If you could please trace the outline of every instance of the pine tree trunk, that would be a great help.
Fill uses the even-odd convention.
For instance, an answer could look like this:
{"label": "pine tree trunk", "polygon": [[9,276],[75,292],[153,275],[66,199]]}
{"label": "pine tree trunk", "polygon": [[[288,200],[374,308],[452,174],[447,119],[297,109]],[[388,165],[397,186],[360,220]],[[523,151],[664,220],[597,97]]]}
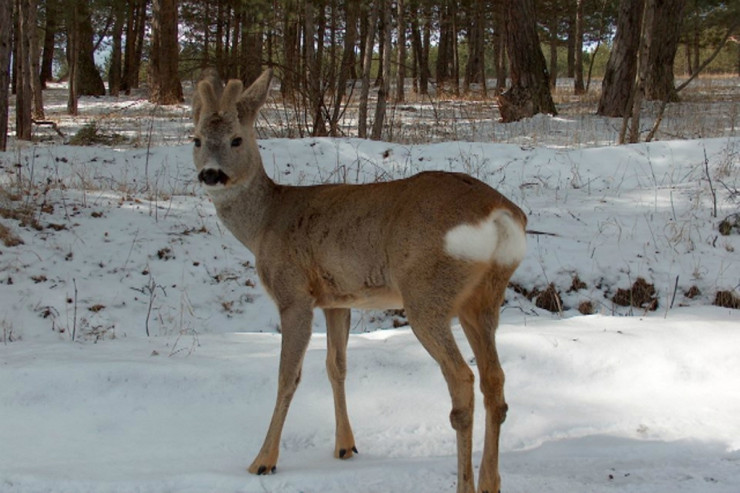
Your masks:
{"label": "pine tree trunk", "polygon": [[600,116],[622,117],[630,111],[629,102],[638,68],[637,64],[641,30],[641,21],[645,0],[620,0],[616,34],[614,39],[613,46],[606,68],[602,84],[602,92],[597,112]]}
{"label": "pine tree trunk", "polygon": [[53,76],[53,61],[55,45],[55,37],[59,25],[58,18],[61,14],[59,6],[58,0],[46,0],[46,13],[44,33],[43,52],[40,73],[40,80],[43,88],[45,88],[47,82],[52,80]]}
{"label": "pine tree trunk", "polygon": [[558,23],[559,19],[553,15],[549,29],[550,33],[549,52],[550,50],[549,72],[549,86],[553,91],[556,87],[558,72],[558,54],[557,49],[559,41],[558,36]]}
{"label": "pine tree trunk", "polygon": [[406,73],[406,24],[404,0],[397,0],[397,60],[397,78],[395,98],[396,103],[404,102],[405,98],[404,88]]}
{"label": "pine tree trunk", "polygon": [[367,120],[368,104],[370,85],[370,74],[372,62],[372,57],[378,13],[378,6],[377,2],[372,2],[367,29],[365,43],[365,47],[363,59],[361,95],[360,94],[359,109],[358,136],[361,138],[367,138]]}
{"label": "pine tree trunk", "polygon": [[346,26],[342,58],[336,85],[332,112],[330,122],[330,136],[340,136],[339,122],[344,106],[344,98],[347,88],[347,84],[352,75],[353,68],[355,63],[355,50],[357,38],[357,22],[359,18],[359,6],[357,2],[347,2],[345,7],[346,11]]}
{"label": "pine tree trunk", "polygon": [[78,0],[65,0],[66,8],[67,40],[68,81],[68,89],[67,112],[71,115],[77,115],[78,111],[77,96],[78,96],[77,85],[78,78],[77,76],[78,70],[79,40],[78,19],[79,15],[78,6]]}
{"label": "pine tree trunk", "polygon": [[384,0],[382,7],[383,11],[382,26],[382,30],[379,34],[379,38],[383,39],[386,46],[383,57],[383,64],[382,79],[379,91],[371,137],[374,140],[380,140],[382,136],[382,130],[384,125],[386,112],[386,105],[390,87],[390,72],[391,50],[391,25],[392,9],[391,0]]}
{"label": "pine tree trunk", "polygon": [[29,5],[29,18],[28,22],[31,27],[29,31],[29,54],[30,58],[29,62],[31,86],[33,102],[32,114],[34,119],[41,120],[45,118],[44,111],[42,86],[40,76],[40,53],[38,32],[37,25],[37,10],[38,12],[37,0],[27,0]]}
{"label": "pine tree trunk", "polygon": [[88,4],[85,0],[80,0],[77,5],[77,26],[78,45],[76,79],[76,86],[77,96],[83,95],[92,96],[101,96],[105,95],[105,88],[104,83],[95,63],[93,42],[94,34]]}
{"label": "pine tree trunk", "polygon": [[506,46],[505,23],[504,6],[502,2],[498,1],[494,3],[493,14],[494,31],[493,36],[493,51],[495,70],[497,79],[496,86],[496,92],[499,94],[505,90],[507,77],[506,60]]}
{"label": "pine tree trunk", "polygon": [[576,95],[585,94],[585,89],[583,75],[583,4],[584,0],[577,0],[575,23],[575,37],[574,41],[575,45],[574,62],[574,92]]}
{"label": "pine tree trunk", "polygon": [[540,113],[557,114],[549,88],[549,77],[544,56],[540,47],[535,21],[533,0],[505,0],[505,8],[506,46],[509,59],[512,86],[498,97],[499,109],[503,122],[512,122]]}
{"label": "pine tree trunk", "polygon": [[18,33],[17,37],[18,49],[18,67],[16,93],[16,138],[20,140],[32,140],[32,113],[31,66],[30,62],[31,54],[30,31],[36,27],[30,24],[30,2],[26,0],[17,0],[18,24]]}
{"label": "pine tree trunk", "polygon": [[116,3],[114,9],[114,16],[115,16],[112,34],[112,40],[111,59],[108,76],[108,85],[109,95],[114,96],[118,96],[121,90],[122,66],[122,46],[123,24],[125,13],[124,9],[125,5],[121,3]]}
{"label": "pine tree trunk", "polygon": [[655,11],[649,33],[652,39],[650,51],[648,57],[648,71],[645,86],[645,99],[673,102],[678,101],[678,96],[675,89],[673,68],[681,31],[683,15],[682,15],[686,0],[657,0],[655,4]]}
{"label": "pine tree trunk", "polygon": [[9,1],[2,1],[0,4],[0,151],[5,151],[7,147],[8,124],[9,108],[10,67],[12,36],[14,30],[13,21],[13,4]]}
{"label": "pine tree trunk", "polygon": [[152,6],[152,29],[151,50],[149,72],[150,81],[149,92],[149,100],[154,103],[165,105],[176,104],[183,101],[183,92],[178,73],[179,47],[177,37],[178,28],[177,24],[178,20],[177,5],[176,0],[154,0]]}

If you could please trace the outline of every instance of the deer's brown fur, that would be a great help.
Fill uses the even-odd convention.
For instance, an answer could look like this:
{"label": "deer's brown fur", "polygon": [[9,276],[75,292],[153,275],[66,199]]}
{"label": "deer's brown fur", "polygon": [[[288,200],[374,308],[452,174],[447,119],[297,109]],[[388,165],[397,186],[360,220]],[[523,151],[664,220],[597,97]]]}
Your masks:
{"label": "deer's brown fur", "polygon": [[277,463],[280,438],[289,405],[300,379],[303,358],[311,335],[312,312],[316,307],[325,310],[328,347],[326,364],[335,399],[336,436],[335,457],[347,459],[356,453],[355,441],[348,417],[344,385],[351,308],[405,308],[413,333],[440,366],[448,385],[452,401],[451,423],[457,434],[458,460],[458,492],[474,492],[472,457],[473,388],[474,376],[457,347],[450,328],[451,318],[458,317],[476,357],[486,411],[486,428],[478,491],[499,492],[498,453],[499,431],[507,410],[503,392],[504,376],[495,348],[495,332],[507,282],[523,257],[526,216],[516,205],[482,182],[464,174],[428,171],[403,180],[359,185],[282,186],[273,182],[264,171],[254,131],[254,120],[267,95],[272,72],[266,71],[245,91],[240,81],[230,81],[224,88],[212,72],[199,83],[193,102],[195,130],[194,162],[224,224],[254,254],[262,283],[277,305],[281,316],[282,338],[277,401],[264,444],[248,471],[258,474],[273,472]]}

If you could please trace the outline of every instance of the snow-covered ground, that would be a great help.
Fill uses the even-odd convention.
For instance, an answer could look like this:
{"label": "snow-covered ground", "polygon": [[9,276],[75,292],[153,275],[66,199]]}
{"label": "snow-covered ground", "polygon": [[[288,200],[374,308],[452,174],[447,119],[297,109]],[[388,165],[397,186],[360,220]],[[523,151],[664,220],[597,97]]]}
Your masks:
{"label": "snow-covered ground", "polygon": [[[400,313],[355,312],[349,347],[348,399],[359,455],[346,462],[333,459],[333,406],[324,368],[325,340],[320,312],[299,388],[284,431],[278,474],[261,478],[244,471],[260,446],[274,403],[280,342],[277,313],[255,274],[253,257],[217,221],[212,204],[194,180],[186,122],[173,121],[167,146],[120,149],[41,144],[0,154],[0,221],[23,244],[0,247],[0,492],[316,492],[455,491],[455,435],[448,422],[450,403],[440,371],[414,338]],[[529,229],[548,234],[529,235],[528,256],[512,280],[498,335],[510,410],[502,434],[501,473],[505,492],[738,492],[740,474],[740,311],[710,306],[718,290],[736,292],[740,283],[740,235],[721,236],[717,224],[739,209],[740,139],[733,133],[722,138],[668,141],[619,147],[564,148],[465,142],[407,145],[349,139],[260,140],[266,171],[283,184],[397,179],[427,169],[465,171],[491,184],[523,208],[529,217]],[[611,298],[641,277],[655,286],[657,310],[617,306]],[[532,293],[551,284],[561,293],[561,310],[554,314],[536,307]],[[482,448],[482,401],[477,398],[475,462]],[[465,356],[475,364],[459,325],[453,327]],[[595,314],[583,317],[576,309],[589,301]],[[556,119],[538,116],[533,125]]]}

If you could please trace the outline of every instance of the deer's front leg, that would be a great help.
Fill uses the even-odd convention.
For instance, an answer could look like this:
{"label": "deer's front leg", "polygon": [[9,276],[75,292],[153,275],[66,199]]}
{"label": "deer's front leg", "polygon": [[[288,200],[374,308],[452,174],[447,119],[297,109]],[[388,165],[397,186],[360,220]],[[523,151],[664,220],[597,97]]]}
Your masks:
{"label": "deer's front leg", "polygon": [[248,469],[251,474],[270,474],[275,472],[278,457],[281,434],[290,403],[300,381],[302,364],[303,360],[311,335],[312,308],[309,302],[304,304],[294,304],[281,310],[280,316],[281,320],[282,338],[277,397],[274,412],[262,447],[258,455]]}
{"label": "deer's front leg", "polygon": [[335,458],[346,459],[352,457],[357,451],[352,430],[350,424],[347,410],[345,388],[346,366],[346,350],[348,341],[350,320],[350,309],[345,309],[324,309],[327,325],[327,356],[326,365],[334,396],[336,428],[335,453]]}

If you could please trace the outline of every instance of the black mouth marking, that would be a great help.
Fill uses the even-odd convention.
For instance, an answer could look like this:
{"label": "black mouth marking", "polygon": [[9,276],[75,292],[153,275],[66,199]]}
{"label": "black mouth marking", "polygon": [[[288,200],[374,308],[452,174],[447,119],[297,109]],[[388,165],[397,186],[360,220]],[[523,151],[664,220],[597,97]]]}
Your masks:
{"label": "black mouth marking", "polygon": [[200,171],[198,175],[199,181],[207,185],[212,186],[219,184],[225,185],[228,180],[228,176],[222,170],[218,169],[211,168],[207,168]]}

